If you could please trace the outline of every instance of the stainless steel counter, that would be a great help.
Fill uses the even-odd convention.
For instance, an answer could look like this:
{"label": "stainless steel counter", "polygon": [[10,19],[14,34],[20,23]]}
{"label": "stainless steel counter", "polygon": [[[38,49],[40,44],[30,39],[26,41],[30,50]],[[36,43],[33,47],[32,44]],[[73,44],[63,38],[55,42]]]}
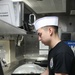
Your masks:
{"label": "stainless steel counter", "polygon": [[24,59],[30,59],[39,61],[46,60],[47,60],[47,55],[43,55],[33,54],[31,55],[24,55]]}

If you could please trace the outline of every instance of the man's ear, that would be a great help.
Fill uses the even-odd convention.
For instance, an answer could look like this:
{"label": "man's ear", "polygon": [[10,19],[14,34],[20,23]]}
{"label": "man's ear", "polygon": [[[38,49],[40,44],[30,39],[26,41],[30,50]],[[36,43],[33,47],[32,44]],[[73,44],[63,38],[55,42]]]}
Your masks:
{"label": "man's ear", "polygon": [[53,29],[50,27],[48,28],[50,36],[52,36],[53,32]]}

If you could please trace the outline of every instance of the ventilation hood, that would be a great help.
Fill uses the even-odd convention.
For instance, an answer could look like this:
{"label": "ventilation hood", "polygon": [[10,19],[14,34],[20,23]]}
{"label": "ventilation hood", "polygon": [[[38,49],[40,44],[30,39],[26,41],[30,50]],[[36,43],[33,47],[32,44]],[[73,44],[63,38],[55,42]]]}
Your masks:
{"label": "ventilation hood", "polygon": [[22,1],[31,8],[34,12],[38,14],[49,13],[63,13],[61,12],[65,13],[66,11],[66,0],[12,0],[13,2]]}
{"label": "ventilation hood", "polygon": [[25,3],[26,4],[38,14],[45,13],[61,13],[64,12],[62,13],[66,12],[66,0],[23,0]]}
{"label": "ventilation hood", "polygon": [[21,29],[10,24],[1,20],[0,21],[0,35],[7,35],[20,34],[24,34],[22,35],[26,34],[26,31],[23,29]]}

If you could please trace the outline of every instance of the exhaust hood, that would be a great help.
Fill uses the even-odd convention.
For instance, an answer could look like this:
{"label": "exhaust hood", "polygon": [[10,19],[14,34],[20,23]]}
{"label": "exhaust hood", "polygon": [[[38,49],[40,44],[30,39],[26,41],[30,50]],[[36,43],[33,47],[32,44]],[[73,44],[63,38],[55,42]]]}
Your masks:
{"label": "exhaust hood", "polygon": [[22,35],[26,34],[26,31],[25,30],[14,26],[8,23],[1,20],[0,21],[0,35],[7,35],[20,34],[24,34]]}

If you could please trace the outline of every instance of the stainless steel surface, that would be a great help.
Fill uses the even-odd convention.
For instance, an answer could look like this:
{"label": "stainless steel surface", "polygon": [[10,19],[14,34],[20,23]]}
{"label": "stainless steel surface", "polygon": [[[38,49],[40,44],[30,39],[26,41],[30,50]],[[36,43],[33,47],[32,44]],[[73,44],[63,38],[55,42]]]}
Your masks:
{"label": "stainless steel surface", "polygon": [[30,55],[26,54],[28,55],[24,55],[24,59],[30,59],[39,61],[46,60],[47,60],[47,56],[34,54]]}
{"label": "stainless steel surface", "polygon": [[42,67],[38,65],[31,63],[27,63],[25,64],[24,64],[20,66],[14,70],[13,74],[29,74],[34,73],[35,74],[39,74],[43,72],[44,72],[45,69]]}
{"label": "stainless steel surface", "polygon": [[0,21],[0,35],[4,35],[17,34],[21,34],[25,35],[26,33],[27,32],[23,29],[18,28],[12,25],[1,20]]}
{"label": "stainless steel surface", "polygon": [[57,13],[66,12],[66,0],[23,0],[28,6],[32,8],[35,12],[39,14],[44,13]]}
{"label": "stainless steel surface", "polygon": [[39,54],[39,45],[38,36],[35,34],[26,34],[24,38],[24,53],[27,54]]}

